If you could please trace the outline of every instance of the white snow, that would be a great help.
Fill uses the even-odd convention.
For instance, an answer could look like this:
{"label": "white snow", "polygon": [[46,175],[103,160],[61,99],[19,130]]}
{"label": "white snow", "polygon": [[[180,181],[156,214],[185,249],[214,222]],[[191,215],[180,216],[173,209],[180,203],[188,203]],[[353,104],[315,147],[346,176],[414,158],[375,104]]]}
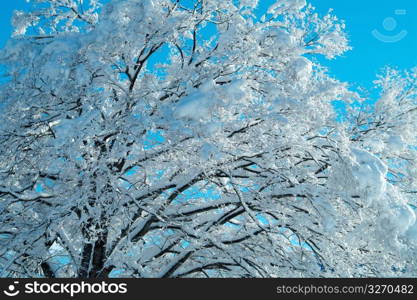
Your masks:
{"label": "white snow", "polygon": [[306,0],[285,0],[281,1],[278,1],[271,5],[269,9],[268,8],[268,13],[276,16],[283,12],[283,11],[288,10],[298,11],[302,9],[307,5]]}
{"label": "white snow", "polygon": [[352,148],[351,151],[353,155],[354,167],[353,165],[352,171],[353,175],[356,180],[357,188],[365,197],[369,201],[369,205],[374,201],[381,199],[386,190],[386,177],[388,170],[386,165],[377,157],[368,151],[362,150],[356,148]]}
{"label": "white snow", "polygon": [[33,14],[28,14],[22,11],[15,11],[13,16],[12,19],[12,24],[14,28],[13,36],[15,36],[24,35],[29,27],[32,26],[37,23],[40,19],[39,17]]}
{"label": "white snow", "polygon": [[242,99],[245,98],[246,94],[244,89],[245,87],[245,81],[243,80],[236,80],[231,83],[224,86],[222,90],[224,93],[226,98],[230,101],[237,101]]}
{"label": "white snow", "polygon": [[387,166],[377,157],[368,151],[353,148],[351,149],[355,163],[352,169],[352,172],[355,178],[356,189],[367,202],[367,206],[377,210],[378,211],[376,232],[378,240],[383,241],[389,245],[399,247],[398,237],[405,237],[417,241],[416,215],[407,202],[399,192],[397,188],[386,181],[388,170]]}
{"label": "white snow", "polygon": [[248,7],[253,8],[257,7],[258,3],[258,0],[241,0],[240,3],[241,6],[244,7]]}
{"label": "white snow", "polygon": [[[184,119],[197,121],[210,119],[213,110],[221,104],[231,103],[244,100],[246,95],[245,90],[245,82],[242,80],[237,80],[225,85],[217,85],[214,80],[210,80],[205,83],[197,90],[180,100],[174,112],[174,117],[178,119]],[[217,124],[216,127],[214,129],[218,128]]]}
{"label": "white snow", "polygon": [[411,243],[416,244],[417,244],[417,222],[414,223],[414,224],[409,227],[405,234],[405,236]]}
{"label": "white snow", "polygon": [[416,221],[416,217],[414,211],[407,205],[400,205],[402,206],[397,206],[392,209],[393,212],[395,217],[396,223],[396,227],[399,233],[403,234],[404,233],[413,225],[414,225]]}
{"label": "white snow", "polygon": [[219,155],[219,151],[216,146],[210,143],[204,143],[201,148],[200,151],[201,157],[204,159],[208,160],[212,158],[217,155]]}
{"label": "white snow", "polygon": [[395,102],[395,100],[397,96],[396,92],[392,90],[385,92],[378,101],[375,106],[376,112],[380,112],[385,110],[388,107],[392,106]]}
{"label": "white snow", "polygon": [[297,80],[302,81],[306,81],[311,77],[313,70],[313,66],[311,61],[304,57],[300,57],[296,59],[290,64],[292,74]]}
{"label": "white snow", "polygon": [[174,117],[182,119],[196,120],[197,121],[209,117],[213,107],[219,102],[213,91],[215,85],[214,81],[209,81],[201,86],[199,89],[181,100],[178,104],[174,113]]}
{"label": "white snow", "polygon": [[397,135],[393,134],[395,135],[390,135],[386,140],[385,142],[388,149],[395,152],[401,152],[406,146],[405,142],[402,136],[401,135]]}
{"label": "white snow", "polygon": [[403,244],[399,243],[399,238],[407,238],[410,242],[415,243],[417,242],[417,236],[416,217],[414,211],[406,204],[392,206],[392,203],[386,207],[381,208],[381,213],[377,222],[377,240],[384,241],[388,245],[392,246],[396,248],[401,248]]}
{"label": "white snow", "polygon": [[280,29],[276,29],[278,30],[275,30],[271,33],[270,31],[267,33],[273,36],[275,44],[273,45],[276,46],[280,48],[290,48],[295,45],[296,41],[295,37],[287,32],[287,31]]}

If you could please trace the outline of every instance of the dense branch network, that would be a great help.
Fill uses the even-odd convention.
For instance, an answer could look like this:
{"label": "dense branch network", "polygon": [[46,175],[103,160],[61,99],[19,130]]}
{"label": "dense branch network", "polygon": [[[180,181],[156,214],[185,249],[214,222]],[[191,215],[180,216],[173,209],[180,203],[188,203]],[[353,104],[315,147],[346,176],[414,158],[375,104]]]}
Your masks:
{"label": "dense branch network", "polygon": [[[0,276],[44,277],[219,277],[416,276],[415,247],[417,231],[413,209],[417,187],[415,162],[416,102],[415,85],[417,73],[389,70],[378,78],[382,96],[376,107],[366,107],[365,102],[342,83],[330,78],[313,57],[320,55],[333,58],[349,50],[342,22],[330,14],[320,18],[304,0],[281,0],[261,13],[256,1],[114,0],[110,1],[36,0],[30,12],[17,12],[14,19],[16,35],[0,53],[0,62],[7,67],[8,81],[1,86],[1,113],[4,120],[0,128]],[[343,101],[348,109],[343,121],[338,121],[331,102],[335,100]]]}

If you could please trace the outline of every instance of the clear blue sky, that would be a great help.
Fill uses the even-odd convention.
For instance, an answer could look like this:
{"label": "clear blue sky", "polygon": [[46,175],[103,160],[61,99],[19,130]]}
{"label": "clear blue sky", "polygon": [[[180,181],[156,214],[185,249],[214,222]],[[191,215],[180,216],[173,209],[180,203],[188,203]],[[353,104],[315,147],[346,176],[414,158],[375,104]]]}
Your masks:
{"label": "clear blue sky", "polygon": [[387,65],[403,69],[417,66],[417,0],[309,0],[321,12],[325,12],[330,7],[334,8],[334,14],[346,21],[347,29],[353,49],[330,63],[326,63],[337,78],[344,81],[355,82],[365,87],[370,88],[377,72],[382,68]]}
{"label": "clear blue sky", "polygon": [[[353,49],[345,55],[325,64],[329,66],[332,74],[342,81],[348,81],[367,88],[371,88],[375,75],[383,66],[388,65],[406,68],[417,66],[417,0],[308,0],[317,8],[320,13],[325,13],[329,8],[333,8],[335,14],[346,21],[347,29]],[[10,19],[13,9],[25,9],[28,5],[25,0],[1,0],[0,5],[0,47],[4,46],[11,33]],[[266,5],[274,0],[260,0],[261,5]]]}

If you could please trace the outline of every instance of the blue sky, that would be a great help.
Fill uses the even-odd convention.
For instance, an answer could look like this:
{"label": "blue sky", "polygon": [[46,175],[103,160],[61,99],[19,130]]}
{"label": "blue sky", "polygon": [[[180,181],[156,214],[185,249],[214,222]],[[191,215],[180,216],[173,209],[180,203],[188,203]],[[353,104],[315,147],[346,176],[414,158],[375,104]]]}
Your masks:
{"label": "blue sky", "polygon": [[[398,67],[402,69],[417,66],[417,0],[351,0],[347,1],[341,0],[308,0],[322,13],[327,12],[329,8],[333,8],[336,15],[346,21],[347,29],[353,49],[343,56],[329,62],[325,62],[334,76],[343,81],[351,82],[353,86],[362,86],[371,90],[376,73],[387,65]],[[10,20],[13,9],[26,9],[28,5],[25,0],[2,0],[0,4],[0,47],[4,46],[12,31]],[[266,5],[273,0],[260,0],[261,5]]]}
{"label": "blue sky", "polygon": [[[351,0],[347,1],[341,0],[309,0],[321,12],[325,12],[330,7],[334,8],[334,14],[345,20],[349,36],[353,49],[337,59],[326,64],[337,78],[344,81],[354,82],[370,89],[375,76],[384,66],[388,65],[403,69],[417,66],[417,0]],[[397,37],[398,41],[392,42]]]}

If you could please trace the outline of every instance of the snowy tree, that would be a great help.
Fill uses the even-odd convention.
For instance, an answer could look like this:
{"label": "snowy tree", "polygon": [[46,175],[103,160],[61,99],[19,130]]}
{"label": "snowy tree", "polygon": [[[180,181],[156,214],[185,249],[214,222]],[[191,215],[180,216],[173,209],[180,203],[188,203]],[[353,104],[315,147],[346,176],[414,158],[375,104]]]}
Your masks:
{"label": "snowy tree", "polygon": [[[404,72],[390,69],[377,80],[383,94],[376,106],[365,106],[367,102],[342,83],[330,77],[316,58],[321,55],[331,60],[349,49],[343,23],[330,13],[321,17],[303,0],[279,0],[264,12],[256,1],[190,0],[32,0],[32,10],[14,14],[15,35],[0,53],[0,63],[6,66],[6,81],[1,85],[0,169],[0,276],[33,277],[295,277],[416,276],[417,271],[415,263],[417,230],[413,208],[417,187],[415,135],[416,129],[416,71]],[[332,103],[335,99],[345,103],[347,110],[342,122],[338,121]]]}

